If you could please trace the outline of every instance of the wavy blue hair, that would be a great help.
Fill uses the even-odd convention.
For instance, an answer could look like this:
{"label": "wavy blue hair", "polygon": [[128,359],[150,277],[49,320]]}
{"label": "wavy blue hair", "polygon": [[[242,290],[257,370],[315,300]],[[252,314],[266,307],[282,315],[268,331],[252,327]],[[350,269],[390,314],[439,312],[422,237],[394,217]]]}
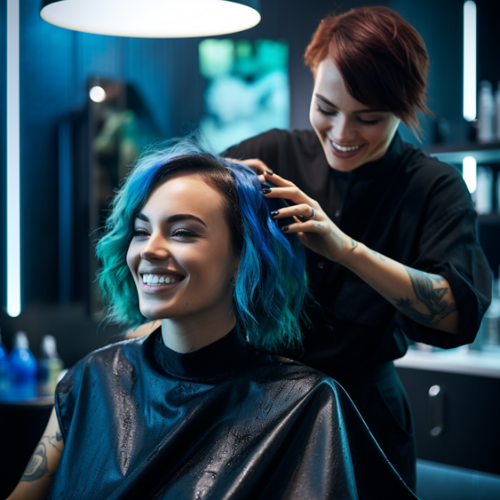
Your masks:
{"label": "wavy blue hair", "polygon": [[246,166],[228,161],[206,151],[192,140],[182,140],[148,152],[140,158],[115,197],[107,223],[105,236],[98,243],[96,252],[103,265],[98,275],[109,319],[133,327],[138,326],[146,321],[139,309],[139,303],[135,283],[126,262],[126,256],[133,234],[134,220],[145,204],[154,188],[172,172],[180,170],[201,175],[223,195],[224,210],[231,234],[233,247],[240,259],[233,297],[238,320],[250,343],[263,349],[275,351],[282,347],[293,348],[301,346],[300,318],[303,313],[303,303],[308,294],[304,248],[295,234],[283,234],[278,227],[278,222],[270,218],[270,211],[278,210],[287,204],[282,199],[267,199],[262,195],[260,182],[256,174]]}

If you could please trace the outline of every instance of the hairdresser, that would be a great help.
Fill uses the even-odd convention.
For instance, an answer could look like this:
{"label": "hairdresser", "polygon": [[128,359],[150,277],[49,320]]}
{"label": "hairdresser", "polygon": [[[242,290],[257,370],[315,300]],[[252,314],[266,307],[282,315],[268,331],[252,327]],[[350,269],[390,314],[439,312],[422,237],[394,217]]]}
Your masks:
{"label": "hairdresser", "polygon": [[476,215],[469,193],[458,171],[403,141],[397,130],[401,121],[419,137],[417,111],[428,112],[424,100],[429,56],[417,31],[392,10],[382,7],[367,7],[323,19],[306,50],[305,61],[315,77],[310,109],[311,130],[272,130],[230,148],[224,155],[242,161],[259,172],[266,198],[285,198],[290,206],[271,214],[276,220],[293,216],[294,222],[281,230],[298,234],[307,249],[307,266],[311,290],[318,304],[307,306],[312,327],[305,326],[304,351],[288,354],[338,380],[348,392],[389,460],[411,488],[415,488],[415,447],[412,418],[407,398],[392,361],[405,355],[410,340],[444,348],[456,347],[473,341],[491,296],[491,273],[478,241]]}

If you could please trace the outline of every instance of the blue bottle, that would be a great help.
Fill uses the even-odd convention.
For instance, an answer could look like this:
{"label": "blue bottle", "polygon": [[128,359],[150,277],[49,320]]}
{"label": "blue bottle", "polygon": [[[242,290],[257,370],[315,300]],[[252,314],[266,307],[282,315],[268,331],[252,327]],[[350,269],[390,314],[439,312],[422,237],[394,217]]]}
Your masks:
{"label": "blue bottle", "polygon": [[1,333],[0,329],[0,395],[5,395],[9,390],[9,362],[6,348],[5,347],[2,342]]}
{"label": "blue bottle", "polygon": [[9,356],[10,368],[10,376],[12,385],[11,390],[16,398],[20,400],[32,398],[36,396],[37,376],[37,363],[35,358],[29,349],[29,345],[27,337],[24,332],[18,332],[15,337],[14,347]]}

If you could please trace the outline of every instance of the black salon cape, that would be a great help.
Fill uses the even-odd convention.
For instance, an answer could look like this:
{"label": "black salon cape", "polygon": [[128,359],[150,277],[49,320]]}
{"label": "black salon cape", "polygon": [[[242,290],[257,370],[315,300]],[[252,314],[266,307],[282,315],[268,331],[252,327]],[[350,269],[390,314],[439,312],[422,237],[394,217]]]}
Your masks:
{"label": "black salon cape", "polygon": [[359,372],[360,367],[376,366],[403,356],[407,350],[408,338],[443,348],[450,348],[472,342],[479,328],[481,320],[491,300],[491,272],[477,237],[477,218],[469,192],[459,172],[455,169],[405,142],[396,134],[386,154],[379,160],[362,165],[351,172],[339,172],[329,166],[319,139],[313,130],[297,130],[289,131],[273,129],[229,149],[223,155],[236,159],[259,158],[278,174],[294,183],[309,196],[316,200],[331,219],[346,234],[371,249],[415,269],[443,276],[449,283],[457,303],[460,321],[458,334],[445,333],[417,323],[396,310],[393,305],[351,271],[311,251],[307,251],[307,268],[311,290],[322,310],[313,306],[307,309],[314,328],[306,332],[304,353],[287,353],[306,364],[329,374],[342,383]]}
{"label": "black salon cape", "polygon": [[235,329],[220,340],[194,353],[182,355],[165,348],[158,330],[147,337],[120,342],[91,353],[68,372],[56,389],[56,411],[64,440],[64,448],[48,499],[220,499],[233,500],[410,499],[416,498],[406,486],[384,456],[346,393],[334,380],[297,362],[252,349]]}

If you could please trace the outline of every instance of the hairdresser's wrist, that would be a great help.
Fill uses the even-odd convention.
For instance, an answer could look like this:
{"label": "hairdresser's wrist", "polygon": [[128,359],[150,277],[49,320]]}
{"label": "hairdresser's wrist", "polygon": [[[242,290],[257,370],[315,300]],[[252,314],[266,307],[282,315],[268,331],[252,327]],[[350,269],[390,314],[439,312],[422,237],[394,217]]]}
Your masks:
{"label": "hairdresser's wrist", "polygon": [[342,250],[338,256],[334,261],[346,267],[350,267],[350,265],[355,258],[356,260],[356,251],[360,244],[356,240],[346,235],[342,243]]}

